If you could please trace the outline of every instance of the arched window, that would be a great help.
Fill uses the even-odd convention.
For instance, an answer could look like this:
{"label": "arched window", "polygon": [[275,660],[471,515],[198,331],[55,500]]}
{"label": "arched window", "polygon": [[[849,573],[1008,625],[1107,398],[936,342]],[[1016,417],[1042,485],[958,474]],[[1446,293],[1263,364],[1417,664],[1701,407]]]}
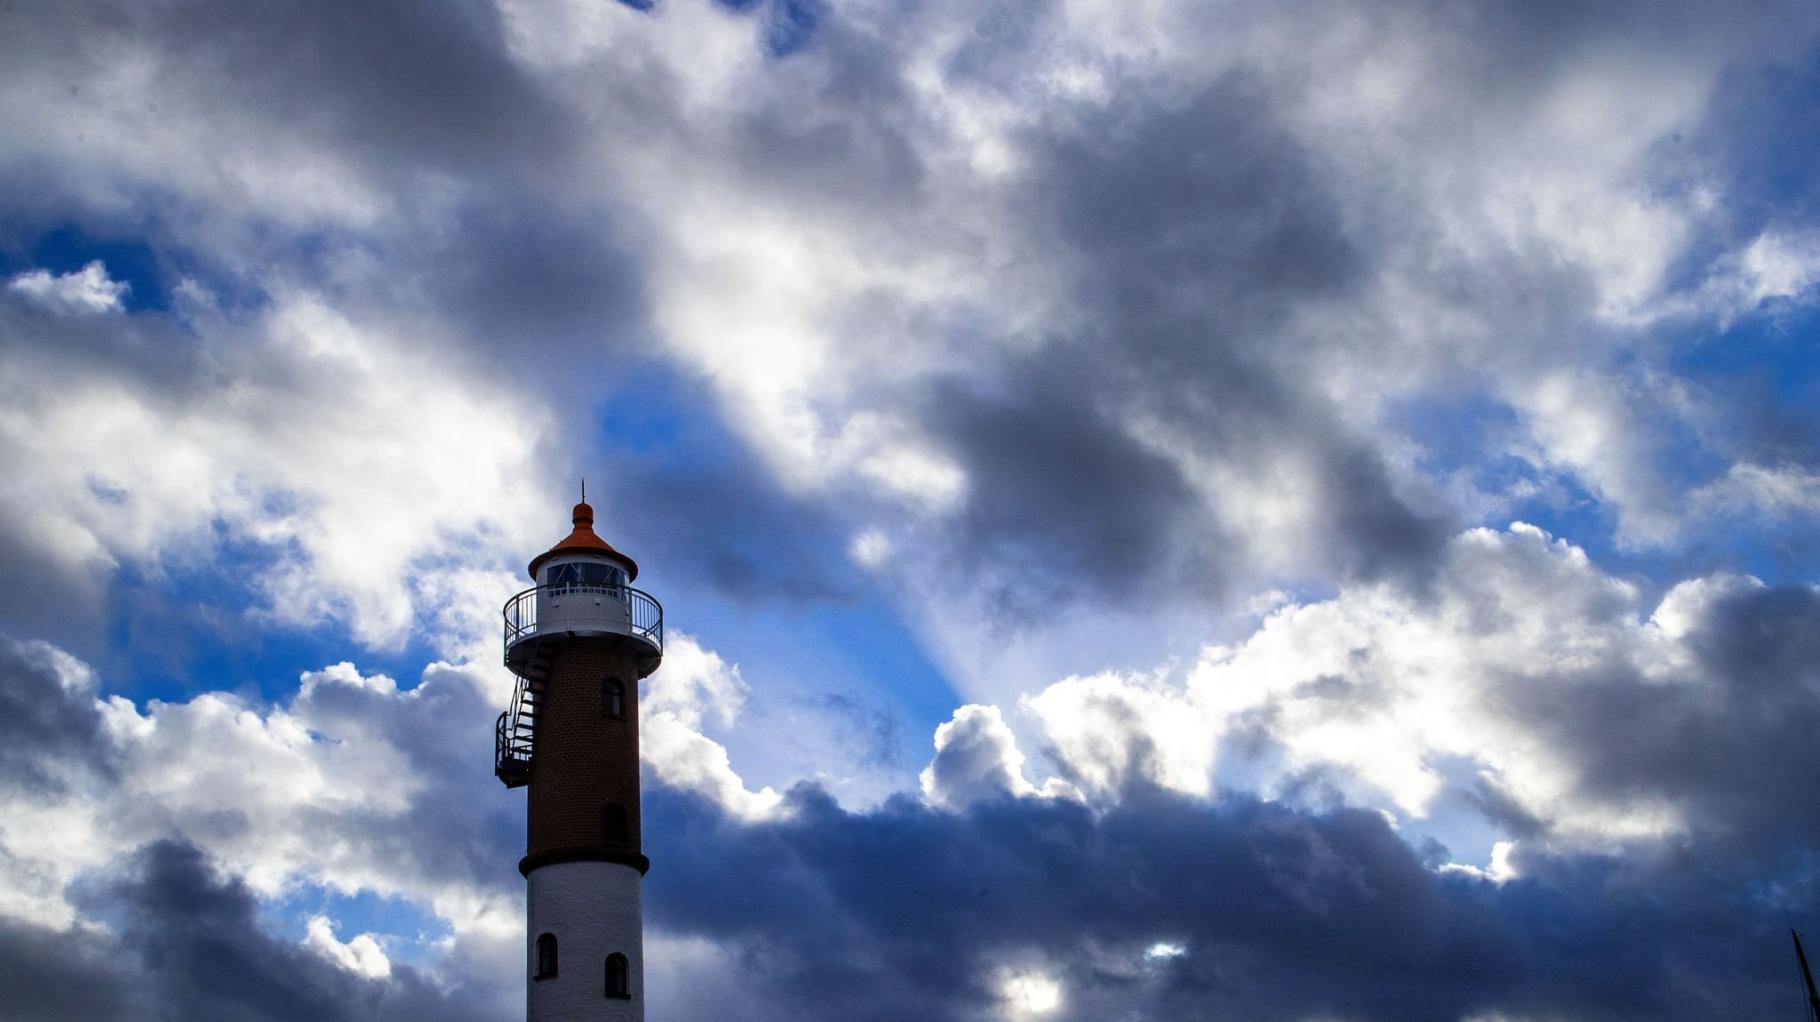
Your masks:
{"label": "arched window", "polygon": [[603,814],[605,844],[625,844],[630,841],[629,822],[625,807],[618,803],[610,803],[605,806]]}
{"label": "arched window", "polygon": [[538,936],[536,944],[536,964],[535,979],[555,978],[558,972],[558,958],[557,941],[554,935],[546,932]]}
{"label": "arched window", "polygon": [[625,685],[618,677],[608,677],[602,681],[602,711],[604,716],[615,719],[623,719],[625,714]]}
{"label": "arched window", "polygon": [[631,995],[629,977],[629,963],[626,956],[616,952],[606,957],[605,964],[605,996],[609,998],[629,999]]}

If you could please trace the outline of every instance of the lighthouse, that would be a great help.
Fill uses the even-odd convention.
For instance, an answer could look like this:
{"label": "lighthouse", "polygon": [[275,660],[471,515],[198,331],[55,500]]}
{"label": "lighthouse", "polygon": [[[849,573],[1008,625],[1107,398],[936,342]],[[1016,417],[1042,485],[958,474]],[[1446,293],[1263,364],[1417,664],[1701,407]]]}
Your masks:
{"label": "lighthouse", "polygon": [[512,703],[496,720],[495,774],[507,787],[528,789],[526,851],[518,866],[527,883],[527,1022],[642,1022],[644,1015],[641,888],[649,864],[641,843],[639,771],[638,682],[657,669],[662,657],[662,607],[655,598],[631,586],[638,565],[595,534],[593,510],[584,495],[573,511],[571,533],[528,564],[532,587],[512,597],[504,606],[504,660],[517,679]]}

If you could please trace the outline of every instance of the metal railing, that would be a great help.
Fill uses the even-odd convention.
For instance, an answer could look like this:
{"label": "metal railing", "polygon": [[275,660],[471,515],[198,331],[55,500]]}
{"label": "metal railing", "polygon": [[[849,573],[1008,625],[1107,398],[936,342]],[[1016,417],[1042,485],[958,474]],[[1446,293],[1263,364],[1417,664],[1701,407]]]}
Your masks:
{"label": "metal railing", "polygon": [[510,598],[504,605],[504,646],[509,658],[510,651],[515,644],[538,633],[538,608],[541,601],[576,595],[600,595],[617,601],[627,608],[629,633],[648,640],[661,652],[663,644],[663,611],[660,603],[647,593],[630,586],[588,583],[560,583],[527,589]]}
{"label": "metal railing", "polygon": [[517,699],[512,710],[503,711],[496,721],[496,744],[495,775],[512,787],[519,786],[528,775],[532,746],[529,734],[517,728]]}

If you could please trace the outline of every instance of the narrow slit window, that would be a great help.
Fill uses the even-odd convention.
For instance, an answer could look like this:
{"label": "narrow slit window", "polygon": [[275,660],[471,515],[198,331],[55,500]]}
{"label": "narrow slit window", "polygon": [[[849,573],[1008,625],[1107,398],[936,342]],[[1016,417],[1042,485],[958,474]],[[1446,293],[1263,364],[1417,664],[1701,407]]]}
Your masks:
{"label": "narrow slit window", "polygon": [[627,811],[623,805],[618,803],[609,803],[604,810],[604,835],[606,844],[625,844],[630,842],[629,821]]}
{"label": "narrow slit window", "polygon": [[552,933],[543,933],[536,940],[536,964],[535,979],[544,979],[556,977],[558,970],[558,957],[557,940]]}
{"label": "narrow slit window", "polygon": [[602,682],[602,711],[604,716],[614,719],[623,719],[625,715],[625,702],[626,692],[624,682],[616,677],[609,677]]}
{"label": "narrow slit window", "polygon": [[631,995],[629,977],[629,962],[626,956],[618,952],[608,955],[605,961],[605,994],[607,998],[629,999]]}

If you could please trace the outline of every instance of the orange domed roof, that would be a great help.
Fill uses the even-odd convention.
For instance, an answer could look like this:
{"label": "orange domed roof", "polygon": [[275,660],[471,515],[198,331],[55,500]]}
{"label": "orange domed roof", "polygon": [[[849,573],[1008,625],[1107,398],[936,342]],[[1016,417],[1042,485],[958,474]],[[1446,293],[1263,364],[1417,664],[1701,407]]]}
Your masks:
{"label": "orange domed roof", "polygon": [[628,556],[618,551],[598,536],[593,529],[593,508],[585,500],[574,506],[572,518],[573,532],[547,551],[533,559],[527,567],[533,582],[537,582],[536,573],[542,563],[553,556],[568,553],[593,552],[603,554],[623,562],[627,569],[628,580],[637,578],[637,564]]}

